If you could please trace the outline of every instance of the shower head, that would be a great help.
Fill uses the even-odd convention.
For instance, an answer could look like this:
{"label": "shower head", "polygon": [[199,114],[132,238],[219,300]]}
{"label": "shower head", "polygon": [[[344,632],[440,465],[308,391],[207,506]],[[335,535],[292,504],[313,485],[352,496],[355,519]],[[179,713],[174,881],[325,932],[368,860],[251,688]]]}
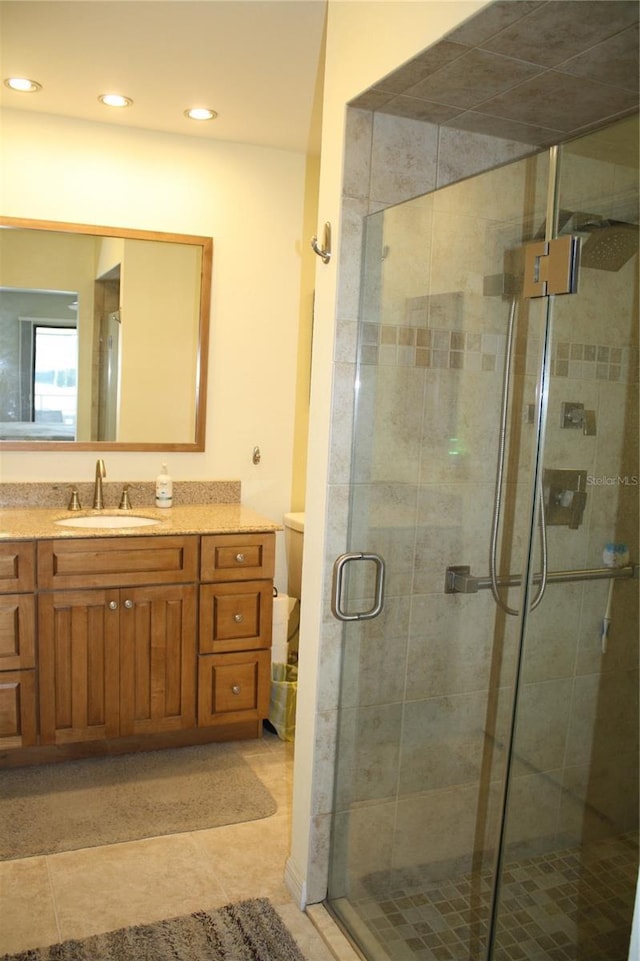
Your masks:
{"label": "shower head", "polygon": [[[581,245],[580,264],[584,267],[617,272],[638,250],[638,224],[604,218],[600,215],[569,211],[563,209],[558,212],[558,230],[568,232],[588,235]],[[546,220],[537,232],[533,239],[545,239]]]}
{"label": "shower head", "polygon": [[588,230],[590,234],[587,240],[583,243],[581,251],[581,263],[583,267],[588,267],[610,271],[618,271],[638,250],[638,225],[612,220],[603,220],[597,223],[581,228]]}

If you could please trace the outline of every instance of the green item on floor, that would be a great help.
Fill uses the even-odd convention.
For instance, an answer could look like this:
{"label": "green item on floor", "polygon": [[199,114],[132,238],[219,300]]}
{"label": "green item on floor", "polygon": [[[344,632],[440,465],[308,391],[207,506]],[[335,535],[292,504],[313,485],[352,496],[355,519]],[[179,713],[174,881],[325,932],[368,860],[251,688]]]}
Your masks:
{"label": "green item on floor", "polygon": [[285,741],[293,741],[295,734],[295,724],[297,693],[297,680],[298,672],[297,665],[273,663],[272,668],[271,698],[268,718],[280,738]]}

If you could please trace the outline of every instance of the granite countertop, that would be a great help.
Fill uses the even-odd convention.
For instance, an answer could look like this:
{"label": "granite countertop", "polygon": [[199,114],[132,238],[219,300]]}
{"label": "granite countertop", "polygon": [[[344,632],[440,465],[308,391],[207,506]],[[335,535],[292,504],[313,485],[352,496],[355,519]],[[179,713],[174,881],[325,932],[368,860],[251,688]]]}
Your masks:
{"label": "granite countertop", "polygon": [[[119,512],[117,508],[107,508],[103,511],[85,510],[73,512],[63,508],[0,508],[0,540],[14,540],[88,538],[157,536],[168,535],[266,532],[282,530],[282,526],[239,504],[229,504],[197,504],[181,505],[166,509],[152,507],[134,506],[131,511]],[[56,524],[57,520],[104,514],[118,514],[156,518],[160,523],[149,526],[104,528],[60,526]]]}

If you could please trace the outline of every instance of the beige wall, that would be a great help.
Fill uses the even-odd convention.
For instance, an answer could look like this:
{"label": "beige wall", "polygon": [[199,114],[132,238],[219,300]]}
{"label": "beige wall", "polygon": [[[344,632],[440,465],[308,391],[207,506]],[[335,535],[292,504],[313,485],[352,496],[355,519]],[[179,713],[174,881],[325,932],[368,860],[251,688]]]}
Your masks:
{"label": "beige wall", "polygon": [[[200,454],[109,453],[105,459],[110,480],[153,480],[165,458],[175,479],[241,479],[244,503],[277,521],[291,506],[300,311],[310,307],[301,297],[300,278],[304,257],[313,258],[303,224],[307,170],[304,154],[88,123],[18,111],[3,111],[0,163],[0,211],[5,215],[213,236],[214,244],[206,451]],[[85,480],[93,477],[94,453],[32,453],[4,452],[0,454],[0,481]],[[255,444],[261,447],[262,463],[254,467],[251,455]],[[279,555],[280,578],[285,577]]]}
{"label": "beige wall", "polygon": [[[291,494],[291,510],[298,512],[304,510],[307,473],[307,447],[309,427],[309,410],[315,292],[315,254],[303,258],[300,284],[301,296],[300,323],[298,337],[298,351],[296,397],[296,412],[294,432],[294,461]],[[303,236],[306,242],[315,234],[318,211],[318,185],[320,161],[317,155],[307,155],[305,209]]]}
{"label": "beige wall", "polygon": [[[123,441],[174,439],[193,437],[195,430],[195,393],[189,386],[195,384],[199,323],[199,248],[176,244],[149,245],[145,241],[125,240],[121,280],[121,372],[118,438]],[[176,398],[178,402],[168,402],[168,398]]]}

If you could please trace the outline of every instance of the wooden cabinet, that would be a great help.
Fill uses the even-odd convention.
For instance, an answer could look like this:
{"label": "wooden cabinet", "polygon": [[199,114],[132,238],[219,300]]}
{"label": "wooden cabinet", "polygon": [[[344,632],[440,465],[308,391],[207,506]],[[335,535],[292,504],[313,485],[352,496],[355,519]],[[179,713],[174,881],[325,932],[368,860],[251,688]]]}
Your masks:
{"label": "wooden cabinet", "polygon": [[213,726],[245,721],[255,722],[257,731],[268,713],[270,696],[270,656],[273,604],[273,583],[275,552],[275,535],[271,533],[202,536],[200,578],[201,582],[200,593],[198,680],[198,726]]}
{"label": "wooden cabinet", "polygon": [[41,744],[57,744],[138,734],[151,734],[195,726],[195,630],[196,590],[194,585],[171,585],[116,589],[64,591],[41,594],[39,598],[40,635],[39,639]]}
{"label": "wooden cabinet", "polygon": [[33,542],[0,542],[0,749],[32,746],[36,740],[36,705],[34,589],[35,585],[34,570],[35,546]]}
{"label": "wooden cabinet", "polygon": [[259,736],[269,708],[275,534],[267,533],[58,538],[50,540],[0,543],[0,760],[18,756],[44,760],[140,747]]}
{"label": "wooden cabinet", "polygon": [[139,537],[42,541],[38,546],[38,586],[54,590],[39,594],[39,664],[40,738],[42,744],[57,744],[178,730],[195,726],[196,588],[192,582],[197,578],[198,537],[167,536],[160,539]]}

